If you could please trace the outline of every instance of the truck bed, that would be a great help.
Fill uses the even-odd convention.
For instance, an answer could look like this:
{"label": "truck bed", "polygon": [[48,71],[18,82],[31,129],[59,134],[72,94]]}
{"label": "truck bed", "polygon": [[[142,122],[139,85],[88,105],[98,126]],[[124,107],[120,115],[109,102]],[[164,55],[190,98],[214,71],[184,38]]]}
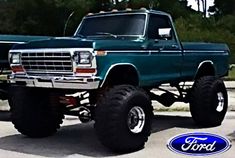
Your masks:
{"label": "truck bed", "polygon": [[212,43],[196,42],[182,42],[183,49],[187,51],[189,50],[193,50],[198,51],[198,50],[203,51],[203,50],[208,51],[229,51],[229,49],[227,45],[222,43]]}

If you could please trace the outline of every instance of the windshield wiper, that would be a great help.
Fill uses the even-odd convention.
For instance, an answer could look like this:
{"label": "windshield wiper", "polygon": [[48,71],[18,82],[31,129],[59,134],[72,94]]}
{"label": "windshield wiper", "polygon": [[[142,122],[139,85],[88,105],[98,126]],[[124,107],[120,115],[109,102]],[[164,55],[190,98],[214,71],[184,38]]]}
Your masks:
{"label": "windshield wiper", "polygon": [[96,32],[97,35],[107,35],[112,37],[117,38],[117,35],[111,34],[113,33],[103,32]]}

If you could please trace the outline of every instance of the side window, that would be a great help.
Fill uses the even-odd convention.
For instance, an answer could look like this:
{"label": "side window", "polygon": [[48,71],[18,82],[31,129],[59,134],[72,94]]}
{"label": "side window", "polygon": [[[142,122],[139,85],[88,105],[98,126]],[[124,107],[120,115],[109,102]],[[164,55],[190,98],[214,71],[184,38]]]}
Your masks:
{"label": "side window", "polygon": [[172,40],[173,36],[172,29],[169,18],[165,16],[159,15],[155,15],[151,14],[150,16],[148,28],[148,38],[150,39],[167,40]]}

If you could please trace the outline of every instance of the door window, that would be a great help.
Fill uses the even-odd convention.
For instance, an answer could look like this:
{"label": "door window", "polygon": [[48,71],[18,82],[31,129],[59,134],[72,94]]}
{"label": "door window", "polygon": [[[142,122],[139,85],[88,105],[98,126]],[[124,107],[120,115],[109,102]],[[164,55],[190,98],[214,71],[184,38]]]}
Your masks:
{"label": "door window", "polygon": [[171,23],[168,17],[163,15],[155,15],[151,14],[150,16],[148,28],[148,34],[147,34],[149,39],[166,40],[172,40],[174,38]]}

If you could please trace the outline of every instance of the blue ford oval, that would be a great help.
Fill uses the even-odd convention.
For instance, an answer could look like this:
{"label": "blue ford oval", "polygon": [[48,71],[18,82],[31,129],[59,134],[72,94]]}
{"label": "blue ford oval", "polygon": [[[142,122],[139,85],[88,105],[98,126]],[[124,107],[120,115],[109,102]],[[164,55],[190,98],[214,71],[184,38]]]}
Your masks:
{"label": "blue ford oval", "polygon": [[187,155],[198,156],[203,156],[221,153],[226,151],[231,148],[231,143],[228,139],[218,135],[209,133],[185,133],[187,134],[182,134],[174,137],[169,140],[167,146],[171,151]]}

